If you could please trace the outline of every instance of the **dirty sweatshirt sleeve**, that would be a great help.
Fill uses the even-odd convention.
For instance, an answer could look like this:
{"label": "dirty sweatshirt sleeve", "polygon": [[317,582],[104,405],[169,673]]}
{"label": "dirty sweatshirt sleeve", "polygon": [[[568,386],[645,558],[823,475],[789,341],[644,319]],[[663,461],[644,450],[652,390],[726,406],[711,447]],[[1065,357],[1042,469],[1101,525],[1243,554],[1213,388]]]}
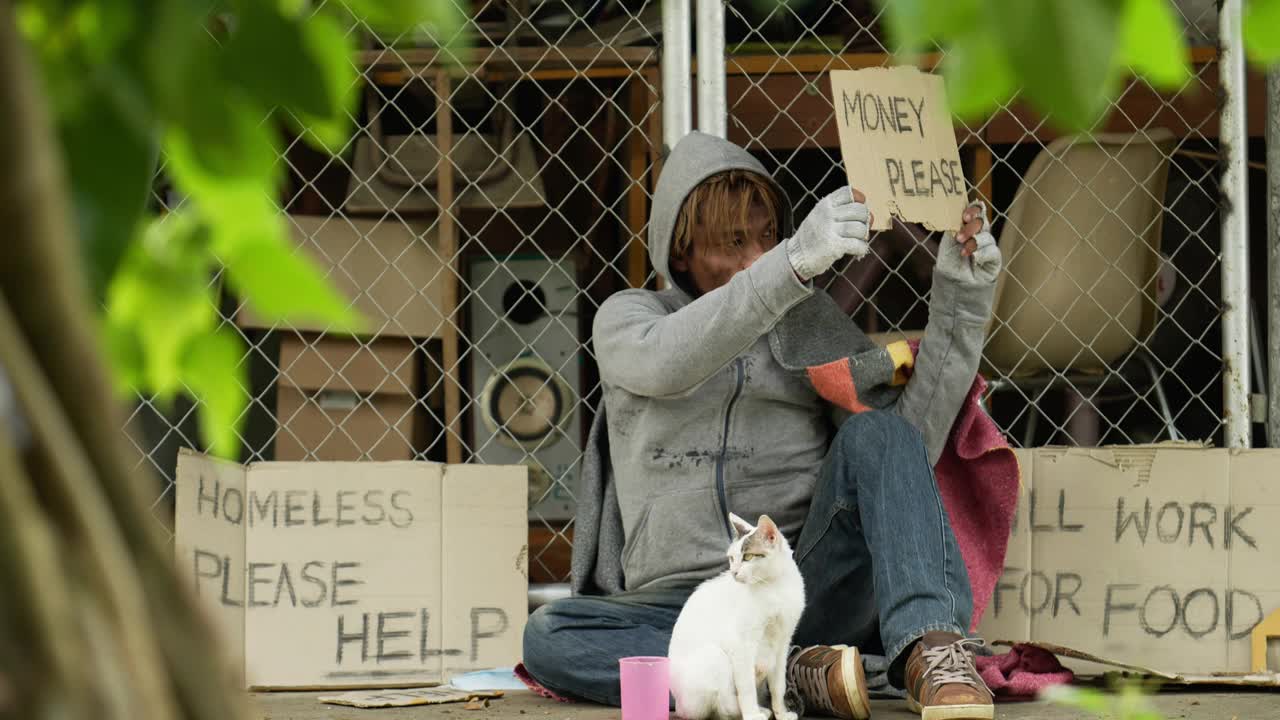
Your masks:
{"label": "dirty sweatshirt sleeve", "polygon": [[798,280],[786,255],[785,243],[780,243],[745,270],[735,274],[728,283],[672,312],[655,293],[641,290],[624,291],[611,296],[599,309],[594,322],[593,340],[602,379],[633,394],[648,397],[677,397],[691,392],[765,335],[789,309],[812,294],[812,286]]}
{"label": "dirty sweatshirt sleeve", "polygon": [[914,362],[914,370],[895,406],[895,410],[922,432],[930,463],[935,465],[941,455],[952,427],[978,371],[985,339],[986,325],[991,314],[995,284],[975,277],[966,269],[952,268],[941,259],[934,272],[928,322]]}

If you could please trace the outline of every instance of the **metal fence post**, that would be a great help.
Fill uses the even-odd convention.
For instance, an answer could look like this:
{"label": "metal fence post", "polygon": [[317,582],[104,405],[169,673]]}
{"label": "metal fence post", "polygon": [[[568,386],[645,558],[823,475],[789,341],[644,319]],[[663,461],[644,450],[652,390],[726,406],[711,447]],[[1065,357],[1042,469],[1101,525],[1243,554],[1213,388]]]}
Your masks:
{"label": "metal fence post", "polygon": [[663,137],[664,151],[668,152],[683,137],[688,134],[692,127],[691,68],[690,40],[691,36],[690,0],[662,0],[662,19],[663,29],[661,61]]}
{"label": "metal fence post", "polygon": [[723,0],[697,0],[697,49],[698,127],[702,132],[726,138],[727,124],[725,81],[725,21]]}
{"label": "metal fence post", "polygon": [[1267,443],[1270,448],[1280,447],[1280,67],[1275,67],[1267,74],[1267,99],[1266,156],[1268,195],[1268,230],[1267,234],[1268,256],[1267,318],[1268,326],[1268,366],[1269,379],[1266,390],[1268,399],[1267,420]]}
{"label": "metal fence post", "polygon": [[1226,447],[1247,448],[1251,443],[1249,339],[1248,317],[1249,309],[1247,191],[1247,154],[1245,62],[1242,39],[1242,0],[1223,0],[1220,10],[1220,39],[1219,72],[1224,95],[1220,117],[1221,197],[1221,241],[1223,380]]}

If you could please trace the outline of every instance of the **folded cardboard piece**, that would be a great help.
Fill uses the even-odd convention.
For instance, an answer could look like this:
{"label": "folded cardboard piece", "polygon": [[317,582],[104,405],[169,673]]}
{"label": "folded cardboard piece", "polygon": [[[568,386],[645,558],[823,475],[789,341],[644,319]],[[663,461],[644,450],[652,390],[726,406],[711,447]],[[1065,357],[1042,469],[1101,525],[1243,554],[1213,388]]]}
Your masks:
{"label": "folded cardboard piece", "polygon": [[413,459],[419,448],[427,447],[424,413],[418,403],[424,364],[419,361],[415,340],[396,337],[382,337],[369,341],[338,337],[288,333],[281,336],[277,392],[276,417],[280,427],[275,439],[275,459],[337,461],[371,460],[380,461]]}
{"label": "folded cardboard piece", "polygon": [[334,696],[322,696],[317,699],[323,703],[363,708],[399,707],[467,702],[470,710],[472,701],[503,697],[503,691],[472,691],[459,689],[448,686],[391,690],[353,691]]}
{"label": "folded cardboard piece", "polygon": [[455,674],[519,662],[527,608],[527,470],[522,466],[451,465],[423,462],[265,462],[243,466],[183,450],[177,465],[175,549],[179,571],[190,580],[223,633],[235,676],[254,689],[411,686],[445,682]]}
{"label": "folded cardboard piece", "polygon": [[[443,336],[450,311],[445,301],[451,259],[441,249],[435,226],[429,221],[401,221],[397,219],[363,219],[334,216],[288,215],[289,229],[294,241],[317,266],[343,297],[350,300],[365,322],[364,332],[371,336],[425,338]],[[235,323],[242,328],[290,328],[301,331],[327,332],[329,323],[302,319],[288,323],[267,322],[243,304],[235,314]]]}
{"label": "folded cardboard piece", "polygon": [[1024,481],[1003,573],[978,632],[990,641],[1032,642],[1056,653],[1080,675],[1125,671],[1185,684],[1280,685],[1280,664],[1273,649],[1267,672],[1251,671],[1251,630],[1280,606],[1280,577],[1276,560],[1280,545],[1280,450],[1228,450],[1173,443],[1095,448],[1041,448],[1017,451]]}

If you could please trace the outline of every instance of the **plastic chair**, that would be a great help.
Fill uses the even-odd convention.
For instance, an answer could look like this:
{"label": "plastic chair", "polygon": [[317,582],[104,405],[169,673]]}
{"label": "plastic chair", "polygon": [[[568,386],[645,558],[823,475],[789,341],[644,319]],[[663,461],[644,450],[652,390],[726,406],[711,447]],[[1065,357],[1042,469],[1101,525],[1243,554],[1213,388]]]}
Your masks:
{"label": "plastic chair", "polygon": [[[1155,366],[1144,344],[1156,323],[1163,203],[1174,136],[1164,128],[1140,133],[1063,137],[1052,142],[1034,159],[1010,207],[998,241],[1006,262],[996,288],[994,311],[984,355],[984,371],[992,379],[992,392],[1062,386],[1078,388],[1102,384],[1110,370],[1132,355],[1144,369],[1170,439],[1180,439]],[[1027,427],[1027,445],[1034,435],[1034,413]],[[1077,397],[1083,409],[1093,409],[1089,400]],[[1132,396],[1139,391],[1129,380]]]}

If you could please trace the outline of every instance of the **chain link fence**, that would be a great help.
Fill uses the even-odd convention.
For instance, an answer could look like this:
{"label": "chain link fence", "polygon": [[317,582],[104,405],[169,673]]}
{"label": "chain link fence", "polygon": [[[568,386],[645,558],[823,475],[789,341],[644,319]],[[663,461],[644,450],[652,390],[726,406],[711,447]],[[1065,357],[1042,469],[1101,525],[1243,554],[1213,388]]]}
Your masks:
{"label": "chain link fence", "polygon": [[[523,463],[530,465],[530,582],[567,581],[577,467],[601,388],[589,340],[594,313],[607,296],[625,287],[656,286],[644,247],[648,205],[662,155],[659,65],[661,14],[657,1],[489,0],[472,8],[473,48],[451,52],[405,37],[366,37],[357,61],[366,81],[357,121],[360,131],[339,157],[324,156],[295,139],[281,158],[290,180],[281,202],[297,239],[372,323],[370,334],[349,339],[316,327],[270,328],[225,294],[221,313],[246,341],[251,403],[242,434],[244,461],[425,459],[446,462]],[[1127,443],[1176,437],[1215,442],[1222,434],[1215,74],[1212,50],[1201,48],[1186,89],[1169,97],[1133,81],[1117,102],[1098,144],[1063,138],[1015,102],[989,120],[956,132],[974,195],[988,201],[1006,265],[986,354],[992,413],[1017,445]],[[876,5],[851,1],[761,8],[756,3],[727,3],[725,31],[729,138],[756,153],[789,192],[801,218],[818,198],[845,183],[826,71],[888,64]],[[936,238],[901,224],[873,239],[874,256],[820,279],[856,322],[878,336],[918,336],[924,326]],[[180,404],[167,412],[141,397],[129,422],[139,461],[168,481],[153,514],[171,524],[176,450],[199,445],[192,407]],[[1211,42],[1212,2],[1186,21],[1195,42]]]}
{"label": "chain link fence", "polygon": [[[991,382],[990,408],[999,423],[1019,445],[1130,443],[1175,438],[1221,441],[1222,424],[1217,162],[1216,53],[1205,45],[1216,18],[1212,3],[1183,3],[1180,8],[1196,51],[1192,78],[1177,94],[1159,94],[1142,81],[1132,81],[1116,101],[1094,144],[1062,136],[1015,100],[983,123],[957,126],[957,138],[975,199],[987,200],[1006,265],[985,352],[984,372]],[[821,197],[845,182],[827,71],[889,65],[880,14],[874,3],[782,4],[766,10],[733,2],[726,8],[728,137],[758,153],[791,194],[800,216]],[[826,279],[828,290],[865,330],[885,338],[920,337],[927,319],[927,298],[937,238],[897,222],[873,240],[874,261],[852,264]]]}

